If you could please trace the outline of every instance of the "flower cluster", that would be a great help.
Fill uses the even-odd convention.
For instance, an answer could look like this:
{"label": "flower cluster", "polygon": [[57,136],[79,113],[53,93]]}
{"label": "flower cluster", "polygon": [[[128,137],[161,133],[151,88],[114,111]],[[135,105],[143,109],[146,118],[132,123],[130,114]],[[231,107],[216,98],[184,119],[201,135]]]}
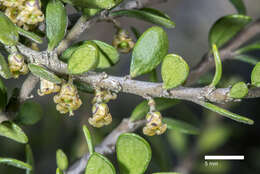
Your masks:
{"label": "flower cluster", "polygon": [[28,30],[34,26],[41,22],[43,22],[44,18],[44,14],[42,12],[40,8],[41,7],[41,3],[40,0],[0,0],[1,9],[4,10],[5,15],[9,17],[11,21],[20,27],[22,27],[27,30]]}
{"label": "flower cluster", "polygon": [[166,130],[167,128],[167,124],[164,124],[162,121],[162,117],[161,113],[156,110],[156,104],[154,100],[152,99],[150,99],[148,103],[150,110],[146,116],[146,121],[147,121],[146,125],[143,129],[143,133],[146,135],[150,136],[159,135],[163,134]]}
{"label": "flower cluster", "polygon": [[135,44],[132,39],[132,38],[129,37],[127,31],[120,29],[115,36],[113,42],[113,46],[119,50],[120,52],[125,53],[129,53],[133,48]]}
{"label": "flower cluster", "polygon": [[117,98],[117,95],[114,93],[109,92],[111,91],[105,91],[107,90],[101,91],[100,89],[96,89],[95,97],[94,97],[92,102],[94,103],[93,107],[92,108],[93,117],[89,118],[89,122],[92,126],[100,128],[106,125],[109,125],[112,121],[112,117],[110,113],[109,112],[109,108],[107,104],[106,103]]}
{"label": "flower cluster", "polygon": [[77,89],[73,84],[72,82],[70,82],[62,84],[60,91],[55,97],[54,95],[54,102],[57,103],[56,108],[60,113],[64,114],[69,112],[70,116],[74,115],[73,114],[73,111],[77,109],[81,106],[82,102],[80,98],[79,97]]}
{"label": "flower cluster", "polygon": [[53,93],[59,92],[61,88],[58,84],[53,83],[44,79],[41,79],[40,84],[40,89],[38,89],[38,95],[43,96],[43,95],[47,95]]}
{"label": "flower cluster", "polygon": [[24,58],[21,54],[17,53],[13,53],[8,56],[8,60],[10,72],[11,72],[14,78],[18,78],[21,74],[23,75],[28,73],[28,67],[26,63],[25,62]]}

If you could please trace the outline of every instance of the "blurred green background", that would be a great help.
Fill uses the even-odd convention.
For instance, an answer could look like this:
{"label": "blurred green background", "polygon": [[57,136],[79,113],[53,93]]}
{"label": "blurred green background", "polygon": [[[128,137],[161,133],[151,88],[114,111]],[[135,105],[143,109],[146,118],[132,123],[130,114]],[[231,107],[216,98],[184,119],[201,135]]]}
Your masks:
{"label": "blurred green background", "polygon": [[[258,141],[260,129],[260,118],[258,118],[260,99],[249,99],[242,102],[226,106],[235,112],[249,117],[255,120],[255,125],[249,126],[225,119],[190,102],[182,102],[171,109],[161,112],[164,116],[177,118],[188,122],[200,128],[202,133],[197,136],[192,136],[173,131],[168,131],[162,136],[149,137],[143,136],[140,130],[138,132],[149,141],[153,149],[153,157],[147,173],[162,171],[181,170],[183,174],[187,173],[194,174],[211,174],[215,173],[224,174],[233,174],[237,173],[242,174],[256,174],[260,173],[260,141]],[[28,136],[35,158],[37,174],[55,173],[56,165],[56,149],[62,148],[69,157],[71,163],[87,152],[87,146],[81,130],[83,124],[87,124],[93,135],[95,144],[99,144],[102,140],[122,119],[130,116],[131,112],[143,98],[125,94],[120,94],[117,100],[109,103],[110,108],[113,119],[113,124],[109,126],[99,129],[93,128],[89,126],[87,121],[91,114],[91,101],[92,95],[80,93],[83,104],[80,109],[76,112],[74,117],[68,117],[68,115],[62,115],[57,112],[51,96],[39,97],[35,91],[33,100],[41,103],[44,111],[44,117],[40,122],[32,126],[23,127]],[[183,56],[187,61],[191,67],[196,65],[200,60],[203,55],[208,49],[208,32],[213,23],[220,17],[228,14],[237,13],[228,0],[169,0],[168,3],[152,6],[167,13],[173,20],[176,24],[176,29],[166,29],[170,42],[170,51]],[[254,66],[238,61],[228,61],[224,63],[224,77],[220,86],[227,87],[240,80],[247,82],[250,80],[250,72]],[[97,24],[81,37],[81,40],[89,39],[96,39],[111,43],[116,30],[111,23],[102,22]],[[0,136],[0,156],[20,159],[25,161],[24,149],[24,145],[19,144]],[[204,155],[211,155],[245,155],[245,161],[229,161],[219,162],[217,167],[205,167]],[[126,55],[122,55],[118,65],[106,71],[110,74],[121,76],[127,75],[129,71],[130,58],[130,54]],[[134,26],[141,31],[146,30],[151,25],[142,21],[126,18],[120,18],[121,25],[130,32],[129,26]],[[249,15],[256,19],[260,17],[260,0],[245,0]],[[17,80],[9,80],[4,82],[8,89],[10,94],[13,89],[21,86],[26,77],[22,77]],[[0,165],[0,174],[21,174],[25,172],[12,167]],[[260,58],[260,52],[254,52],[253,55]],[[74,9],[68,7],[69,13],[75,13]],[[209,78],[212,72],[204,76]],[[116,159],[114,154],[111,159]],[[43,43],[42,48],[47,47]],[[143,77],[142,80],[148,79]]]}

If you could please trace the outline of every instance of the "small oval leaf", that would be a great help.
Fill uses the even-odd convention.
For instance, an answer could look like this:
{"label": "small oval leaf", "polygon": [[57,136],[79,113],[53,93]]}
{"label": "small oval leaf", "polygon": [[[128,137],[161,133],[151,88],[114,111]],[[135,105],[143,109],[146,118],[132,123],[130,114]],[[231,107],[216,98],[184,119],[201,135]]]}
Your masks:
{"label": "small oval leaf", "polygon": [[111,15],[112,17],[123,16],[132,17],[146,21],[163,26],[169,28],[173,28],[175,27],[175,23],[165,14],[155,9],[147,8],[142,8],[144,9],[136,10],[121,10],[112,12]]}
{"label": "small oval leaf", "polygon": [[[130,118],[131,121],[136,121],[142,119],[149,111],[148,101],[146,100],[144,100],[144,101],[137,105],[133,111],[132,112]],[[155,98],[156,108],[159,112],[160,111],[170,108],[179,103],[179,100],[172,99],[160,98]]]}
{"label": "small oval leaf", "polygon": [[72,55],[84,42],[80,42],[76,43],[71,46],[64,51],[59,58],[61,60],[66,63],[68,62]]}
{"label": "small oval leaf", "polygon": [[3,136],[18,142],[20,143],[24,143],[24,144],[28,142],[28,138],[27,137],[23,131],[19,126],[12,122],[9,121],[5,121],[0,124],[0,136]]}
{"label": "small oval leaf", "polygon": [[234,85],[232,87],[230,91],[229,96],[233,98],[237,98],[239,99],[245,97],[248,93],[248,88],[246,84],[247,83],[241,82],[239,82]]}
{"label": "small oval leaf", "polygon": [[230,1],[234,6],[238,12],[240,14],[241,14],[245,15],[246,13],[246,8],[244,3],[243,0],[230,0]]}
{"label": "small oval leaf", "polygon": [[94,149],[91,136],[90,132],[87,127],[88,126],[83,125],[83,130],[88,146],[88,150],[91,156],[94,152]]}
{"label": "small oval leaf", "polygon": [[23,36],[31,40],[32,41],[37,42],[35,43],[41,44],[43,42],[42,38],[37,35],[34,33],[23,29],[17,26],[16,25],[18,33]]}
{"label": "small oval leaf", "polygon": [[17,117],[15,120],[17,122],[26,125],[31,125],[35,124],[42,119],[43,113],[43,111],[40,104],[37,103],[32,101],[26,101],[20,106],[19,111]]}
{"label": "small oval leaf", "polygon": [[251,74],[251,81],[252,85],[257,86],[255,87],[260,87],[260,62],[258,62],[253,69],[252,73]]}
{"label": "small oval leaf", "polygon": [[28,164],[18,160],[10,158],[4,158],[0,157],[0,163],[16,167],[22,169],[28,170],[32,170],[32,167]]}
{"label": "small oval leaf", "polygon": [[166,32],[161,28],[156,26],[150,28],[144,32],[138,40],[133,50],[132,59],[131,61],[130,72],[131,77],[135,77],[143,74],[148,73],[157,67],[166,55],[168,52],[168,38]]}
{"label": "small oval leaf", "polygon": [[0,53],[0,74],[3,78],[8,79],[12,77],[12,75],[10,71],[9,67],[3,55]]}
{"label": "small oval leaf", "polygon": [[93,40],[93,41],[97,46],[99,50],[99,65],[98,63],[97,68],[101,68],[102,69],[111,67],[111,66],[116,64],[119,60],[119,55],[117,51],[117,49],[110,45],[104,42],[96,40]]}
{"label": "small oval leaf", "polygon": [[218,48],[219,48],[229,41],[232,38],[248,24],[252,21],[252,18],[248,16],[236,14],[232,15],[225,16],[216,21],[216,22],[212,27],[210,30],[209,37],[209,39],[210,45],[215,44],[216,44]]}
{"label": "small oval leaf", "polygon": [[174,88],[184,83],[188,76],[189,72],[189,67],[185,60],[181,57],[177,55],[173,54],[168,54],[164,59],[163,61],[161,70],[163,82],[163,88],[168,89]]}
{"label": "small oval leaf", "polygon": [[56,153],[56,159],[57,167],[62,170],[66,170],[68,167],[68,159],[65,153],[60,149],[58,149]]}
{"label": "small oval leaf", "polygon": [[51,72],[47,70],[41,66],[33,64],[29,64],[28,66],[30,70],[32,73],[33,74],[38,77],[46,80],[53,83],[58,84],[62,83],[62,80],[57,76]]}
{"label": "small oval leaf", "polygon": [[76,50],[72,55],[68,62],[68,69],[69,73],[74,74],[81,74],[90,70],[96,68],[99,62],[99,52],[97,47],[96,44],[93,43],[89,41],[90,42],[85,43]]}
{"label": "small oval leaf", "polygon": [[46,10],[46,32],[48,40],[48,50],[50,51],[57,47],[60,42],[64,37],[66,32],[68,21],[66,10],[63,4],[63,3],[58,0],[50,0],[48,4]]}
{"label": "small oval leaf", "polygon": [[116,146],[117,159],[119,164],[120,173],[123,174],[143,174],[146,170],[150,162],[151,158],[151,148],[147,141],[138,135],[131,133],[125,133],[120,135],[117,141]]}
{"label": "small oval leaf", "polygon": [[167,124],[167,127],[168,129],[177,131],[187,134],[197,135],[200,132],[199,129],[183,121],[178,120],[170,118],[163,118],[163,122]]}
{"label": "small oval leaf", "polygon": [[17,44],[19,39],[19,37],[18,32],[16,26],[12,23],[10,19],[1,12],[0,13],[0,24],[1,28],[0,37],[0,42],[1,42],[5,45],[9,46],[13,46]]}
{"label": "small oval leaf", "polygon": [[90,157],[89,159],[86,167],[85,174],[116,174],[115,168],[114,167],[112,163],[105,157],[100,154],[96,153],[93,153]]}
{"label": "small oval leaf", "polygon": [[121,0],[61,0],[64,2],[69,3],[75,6],[91,8],[97,8],[106,9],[110,9],[115,6],[121,2],[123,1]]}

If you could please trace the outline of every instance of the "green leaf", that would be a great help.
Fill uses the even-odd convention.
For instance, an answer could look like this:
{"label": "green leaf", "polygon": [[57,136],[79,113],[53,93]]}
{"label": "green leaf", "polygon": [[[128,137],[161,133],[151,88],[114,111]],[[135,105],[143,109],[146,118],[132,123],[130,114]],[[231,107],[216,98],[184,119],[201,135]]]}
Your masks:
{"label": "green leaf", "polygon": [[111,67],[111,66],[116,64],[119,60],[119,55],[117,51],[117,49],[110,45],[104,42],[96,40],[91,41],[94,42],[97,46],[99,50],[99,63],[97,67],[98,68],[102,68],[100,69]]}
{"label": "green leaf", "polygon": [[237,54],[243,54],[251,51],[260,50],[260,42],[256,42],[251,44],[250,44],[244,47],[240,48],[234,52]]}
{"label": "green leaf", "polygon": [[170,118],[163,118],[163,122],[167,124],[167,127],[168,129],[177,131],[187,134],[197,135],[200,132],[199,129],[185,122],[178,120]]}
{"label": "green leaf", "polygon": [[243,0],[229,0],[234,6],[238,12],[240,14],[241,14],[245,15],[246,13],[246,8],[244,3]]}
{"label": "green leaf", "polygon": [[50,0],[47,6],[46,11],[46,32],[48,40],[48,50],[50,51],[57,47],[60,42],[64,37],[66,32],[68,21],[66,10],[63,4],[63,3],[58,0]]}
{"label": "green leaf", "polygon": [[212,50],[214,55],[215,67],[215,74],[213,79],[210,85],[211,87],[215,87],[219,82],[221,80],[222,74],[222,65],[221,60],[217,46],[214,43],[212,46]]}
{"label": "green leaf", "polygon": [[117,159],[119,164],[120,173],[123,174],[143,174],[146,170],[150,162],[151,158],[151,150],[150,146],[146,140],[139,136],[135,134],[131,133],[125,133],[120,135],[117,141],[116,146]]}
{"label": "green leaf", "polygon": [[0,24],[1,28],[0,37],[0,43],[1,41],[4,45],[11,46],[17,45],[18,41],[19,41],[19,37],[18,32],[16,26],[12,23],[10,19],[1,12],[0,13]]}
{"label": "green leaf", "polygon": [[203,134],[199,137],[198,142],[198,148],[200,152],[208,152],[213,151],[220,147],[222,145],[227,141],[229,136],[230,136],[230,131],[227,127],[218,125],[216,126],[212,126],[204,131],[203,130]]}
{"label": "green leaf", "polygon": [[8,121],[5,121],[0,124],[0,136],[3,136],[18,142],[24,144],[28,142],[28,138],[27,137],[23,131],[19,126],[12,122]]}
{"label": "green leaf", "polygon": [[26,174],[33,174],[34,172],[34,159],[32,150],[29,144],[28,143],[25,147],[26,158],[26,162],[30,165],[31,165],[32,169],[31,170],[27,169],[26,172]]}
{"label": "green leaf", "polygon": [[115,168],[114,167],[112,163],[105,157],[100,154],[96,153],[93,153],[90,157],[89,159],[86,167],[85,174],[116,174]]}
{"label": "green leaf", "polygon": [[0,163],[16,167],[21,169],[30,170],[33,168],[28,164],[18,160],[10,158],[4,158],[0,157]]}
{"label": "green leaf", "polygon": [[72,55],[68,62],[68,69],[69,73],[74,74],[81,74],[90,70],[96,68],[99,62],[99,52],[97,47],[96,44],[90,41],[86,43],[85,43],[76,50]]}
{"label": "green leaf", "polygon": [[0,53],[0,74],[3,78],[8,79],[12,77],[12,75],[9,69],[9,67],[3,55]]}
{"label": "green leaf", "polygon": [[164,59],[162,65],[161,71],[163,82],[163,88],[168,89],[174,88],[184,83],[188,76],[189,72],[189,67],[185,60],[181,57],[177,55],[173,54],[168,54]]}
{"label": "green leaf", "polygon": [[56,170],[56,174],[63,174],[63,171],[61,169],[57,168]]}
{"label": "green leaf", "polygon": [[68,167],[68,159],[65,153],[60,149],[59,148],[56,152],[56,161],[58,168],[62,170],[66,170]]}
{"label": "green leaf", "polygon": [[[149,108],[147,100],[144,100],[144,101],[137,105],[133,111],[132,112],[130,118],[131,121],[134,121],[142,119],[149,111]],[[159,98],[155,98],[156,105],[156,109],[159,111],[161,111],[170,108],[179,103],[179,101],[174,99]]]}
{"label": "green leaf", "polygon": [[117,5],[121,2],[123,1],[121,0],[61,0],[64,2],[72,4],[75,6],[91,8],[97,8],[106,9],[110,9]]}
{"label": "green leaf", "polygon": [[41,105],[33,101],[26,101],[20,106],[19,111],[17,117],[15,120],[15,121],[24,125],[31,125],[35,124],[41,120],[43,115],[43,111]]}
{"label": "green leaf", "polygon": [[8,98],[7,90],[4,84],[0,78],[0,114],[1,112],[1,111],[5,110],[6,104],[7,106]]}
{"label": "green leaf", "polygon": [[154,26],[145,31],[142,35],[138,40],[133,50],[132,59],[131,61],[130,72],[131,77],[135,77],[149,72],[156,68],[160,63],[166,55],[168,52],[168,38],[166,33],[162,28],[155,26]]}
{"label": "green leaf", "polygon": [[144,9],[136,10],[121,10],[112,12],[111,15],[113,17],[123,16],[132,17],[146,21],[150,22],[154,24],[156,24],[169,28],[173,28],[175,27],[175,23],[165,14],[155,9],[147,8],[142,8]]}
{"label": "green leaf", "polygon": [[210,30],[209,37],[209,39],[210,45],[215,44],[216,44],[218,48],[219,48],[229,41],[232,38],[248,24],[252,21],[252,18],[248,16],[236,14],[231,15],[225,16],[216,21],[216,22],[212,27]]}
{"label": "green leaf", "polygon": [[90,132],[86,126],[84,124],[83,126],[83,131],[88,145],[88,149],[91,156],[94,152],[94,149],[91,136]]}
{"label": "green leaf", "polygon": [[142,35],[141,34],[138,30],[137,28],[133,27],[131,27],[131,30],[135,36],[136,39],[140,39],[138,38]]}
{"label": "green leaf", "polygon": [[255,87],[260,87],[260,62],[258,62],[253,69],[253,71],[251,73],[251,81],[252,85],[257,86]]}
{"label": "green leaf", "polygon": [[79,42],[75,44],[74,44],[65,50],[59,58],[61,60],[66,63],[68,62],[72,55],[84,42],[80,41],[82,42]]}
{"label": "green leaf", "polygon": [[212,104],[208,102],[200,102],[199,104],[206,108],[223,116],[242,123],[252,125],[254,124],[254,121],[250,119],[239,115],[231,112],[220,107]]}
{"label": "green leaf", "polygon": [[94,93],[95,91],[93,87],[88,84],[77,80],[73,80],[73,84],[77,87],[77,89],[83,92],[90,93]]}
{"label": "green leaf", "polygon": [[62,83],[62,80],[57,76],[51,72],[47,70],[41,66],[34,64],[29,64],[28,67],[32,73],[33,74],[38,77],[46,80],[53,83],[58,84]]}
{"label": "green leaf", "polygon": [[239,99],[245,97],[248,93],[248,88],[246,84],[247,83],[241,82],[239,82],[234,85],[232,87],[230,91],[229,96],[233,98],[237,98]]}
{"label": "green leaf", "polygon": [[81,8],[82,13],[86,16],[89,17],[91,17],[95,15],[101,11],[103,9],[95,8]]}
{"label": "green leaf", "polygon": [[41,44],[43,42],[42,38],[35,34],[35,33],[27,31],[17,26],[16,25],[18,33],[23,36],[31,40],[32,41],[37,42],[35,43]]}
{"label": "green leaf", "polygon": [[252,65],[256,65],[258,63],[258,59],[254,57],[246,55],[236,55],[234,58],[240,61],[251,64]]}

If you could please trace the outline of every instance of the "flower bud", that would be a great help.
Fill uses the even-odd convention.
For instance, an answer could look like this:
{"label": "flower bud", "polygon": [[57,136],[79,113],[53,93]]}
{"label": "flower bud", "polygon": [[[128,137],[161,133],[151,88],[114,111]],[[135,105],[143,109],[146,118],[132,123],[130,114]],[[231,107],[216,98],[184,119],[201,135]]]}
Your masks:
{"label": "flower bud", "polygon": [[44,79],[41,79],[40,84],[40,89],[38,89],[38,95],[43,96],[43,95],[47,95],[53,93],[59,92],[60,90],[60,86],[56,84],[51,82]]}
{"label": "flower bud", "polygon": [[14,78],[18,78],[21,74],[23,75],[28,73],[28,68],[27,64],[25,64],[24,58],[21,54],[17,53],[13,53],[9,55],[8,58],[9,67],[10,71],[14,77]]}
{"label": "flower bud", "polygon": [[92,126],[100,128],[101,127],[106,126],[104,125],[109,125],[112,121],[112,117],[110,113],[109,114],[109,109],[107,104],[103,103],[99,104],[95,104],[92,108],[93,117],[89,118],[89,122]]}
{"label": "flower bud", "polygon": [[166,130],[167,129],[167,125],[162,123],[162,117],[160,112],[149,112],[146,116],[147,123],[145,127],[143,129],[143,133],[146,135],[150,136],[159,135],[163,134]]}
{"label": "flower bud", "polygon": [[119,50],[120,52],[125,53],[129,53],[133,48],[135,43],[133,41],[128,35],[126,31],[121,29],[120,29],[117,34],[118,35],[115,35],[113,42],[113,46]]}
{"label": "flower bud", "polygon": [[71,117],[73,115],[73,111],[78,109],[81,106],[82,102],[80,98],[79,97],[78,92],[75,86],[71,83],[65,83],[67,84],[62,84],[60,91],[55,97],[54,95],[54,102],[57,103],[56,109],[61,113],[63,114],[69,112]]}

